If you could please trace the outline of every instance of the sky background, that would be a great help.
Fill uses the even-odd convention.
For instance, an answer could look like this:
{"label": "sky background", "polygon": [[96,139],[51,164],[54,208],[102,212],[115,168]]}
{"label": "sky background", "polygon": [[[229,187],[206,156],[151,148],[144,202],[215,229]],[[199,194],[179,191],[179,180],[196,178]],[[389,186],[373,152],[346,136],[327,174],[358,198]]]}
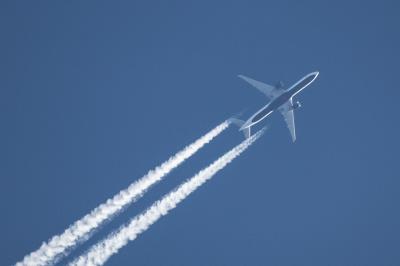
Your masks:
{"label": "sky background", "polygon": [[[280,115],[275,113],[261,123],[271,128],[258,142],[166,216],[109,260],[108,265],[400,265],[399,158],[399,88],[400,6],[397,1],[61,1],[7,1],[0,2],[0,210],[0,265],[10,265],[20,260],[54,235],[62,232],[70,224],[227,118],[245,109],[245,119],[268,102],[264,96],[237,77],[240,73],[273,85],[281,79],[287,86],[316,69],[321,73],[314,83],[296,97],[304,106],[296,112],[297,143],[292,144],[289,133]],[[228,130],[173,172],[142,199],[100,230],[92,239],[72,252],[62,263],[69,261],[148,206],[157,199],[240,142],[243,136],[232,125]]]}

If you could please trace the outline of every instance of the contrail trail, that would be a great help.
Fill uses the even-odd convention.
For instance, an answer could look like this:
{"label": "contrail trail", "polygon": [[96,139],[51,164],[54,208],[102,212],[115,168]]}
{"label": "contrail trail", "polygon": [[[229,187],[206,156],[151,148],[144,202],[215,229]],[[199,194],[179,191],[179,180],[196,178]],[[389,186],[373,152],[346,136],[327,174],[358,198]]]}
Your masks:
{"label": "contrail trail", "polygon": [[94,246],[85,253],[70,263],[70,266],[93,265],[103,265],[111,256],[117,252],[130,241],[134,240],[138,235],[146,230],[160,218],[176,207],[177,205],[205,182],[211,178],[245,150],[263,134],[264,128],[250,138],[245,140],[241,143],[215,161],[210,165],[199,172],[194,176],[182,184],[176,189],[171,192],[155,203],[143,213],[133,218],[127,225],[123,226],[119,229]]}
{"label": "contrail trail", "polygon": [[153,185],[162,179],[166,175],[178,166],[217,136],[229,126],[229,121],[225,121],[191,144],[183,149],[159,166],[154,169],[149,171],[145,176],[133,183],[127,188],[123,190],[94,209],[88,214],[68,227],[62,234],[54,236],[46,243],[43,243],[39,249],[25,256],[22,261],[16,263],[17,266],[28,265],[48,265],[54,263],[59,257],[63,255],[81,241],[86,239],[94,229],[98,228],[101,224],[111,218],[122,209],[139,198]]}

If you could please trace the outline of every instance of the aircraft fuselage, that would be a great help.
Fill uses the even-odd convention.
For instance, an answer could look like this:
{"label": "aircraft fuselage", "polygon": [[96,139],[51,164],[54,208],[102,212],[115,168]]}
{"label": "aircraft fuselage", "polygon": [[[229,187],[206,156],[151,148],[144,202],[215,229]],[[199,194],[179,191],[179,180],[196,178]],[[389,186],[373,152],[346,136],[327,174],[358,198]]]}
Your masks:
{"label": "aircraft fuselage", "polygon": [[264,119],[277,109],[288,101],[294,96],[306,87],[313,82],[314,79],[318,76],[319,72],[312,72],[301,79],[293,85],[288,89],[271,101],[252,116],[244,123],[240,130],[250,127],[256,124]]}

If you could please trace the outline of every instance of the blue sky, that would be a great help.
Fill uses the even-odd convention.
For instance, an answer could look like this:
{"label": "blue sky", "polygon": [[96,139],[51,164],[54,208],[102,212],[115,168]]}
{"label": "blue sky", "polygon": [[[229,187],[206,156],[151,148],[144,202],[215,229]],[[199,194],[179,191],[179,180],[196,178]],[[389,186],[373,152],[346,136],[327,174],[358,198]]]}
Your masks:
{"label": "blue sky", "polygon": [[[167,1],[2,1],[0,5],[0,109],[0,157],[1,265],[9,265],[18,261],[48,239],[182,148],[233,114],[245,109],[244,117],[249,116],[267,102],[264,96],[236,77],[240,73],[273,85],[281,79],[288,86],[309,72],[320,70],[318,79],[297,97],[303,107],[296,112],[297,143],[291,144],[289,132],[279,114],[274,114],[262,123],[270,125],[270,129],[258,142],[226,168],[109,261],[108,265],[396,265],[400,262],[399,247],[400,231],[398,161],[399,139],[398,112],[398,69],[400,40],[398,2],[392,1]],[[242,140],[242,135],[231,127],[113,221],[102,228],[91,240],[72,252],[65,262],[80,253]]]}

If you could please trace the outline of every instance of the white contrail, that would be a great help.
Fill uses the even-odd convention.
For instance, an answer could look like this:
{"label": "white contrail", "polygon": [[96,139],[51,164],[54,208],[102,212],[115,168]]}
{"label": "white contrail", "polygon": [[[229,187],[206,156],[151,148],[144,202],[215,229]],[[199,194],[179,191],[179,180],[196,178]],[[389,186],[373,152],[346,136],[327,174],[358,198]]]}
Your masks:
{"label": "white contrail", "polygon": [[70,249],[89,236],[92,231],[100,226],[104,222],[109,219],[125,207],[139,198],[153,185],[159,181],[172,170],[194,154],[201,148],[226,129],[229,125],[229,121],[225,121],[197,140],[170,158],[162,164],[149,172],[139,180],[131,184],[128,188],[121,191],[116,195],[94,209],[88,214],[68,227],[62,234],[54,236],[46,243],[43,243],[39,249],[25,256],[24,259],[16,264],[17,266],[28,265],[48,265],[54,263],[56,259],[65,254]]}
{"label": "white contrail", "polygon": [[155,203],[143,213],[135,217],[126,225],[122,227],[91,248],[85,253],[70,263],[70,266],[102,265],[114,254],[117,252],[130,241],[134,240],[138,235],[146,230],[160,218],[176,207],[177,205],[200,186],[228,164],[245,150],[256,140],[261,136],[264,130],[261,130],[251,137],[235,147],[231,150],[215,161],[210,165],[199,172],[193,177],[182,184],[176,189],[171,192]]}

